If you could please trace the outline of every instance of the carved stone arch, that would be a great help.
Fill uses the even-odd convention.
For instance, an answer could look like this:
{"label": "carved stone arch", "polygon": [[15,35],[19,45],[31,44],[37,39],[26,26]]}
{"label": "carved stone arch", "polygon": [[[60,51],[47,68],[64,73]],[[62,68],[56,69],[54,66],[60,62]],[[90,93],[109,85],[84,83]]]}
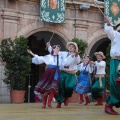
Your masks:
{"label": "carved stone arch", "polygon": [[88,39],[88,43],[89,49],[88,47],[88,52],[89,54],[92,48],[95,44],[96,43],[100,40],[106,38],[107,38],[107,36],[105,32],[104,33],[104,29],[100,29],[102,30],[99,30],[93,33],[92,37],[90,37],[89,41]]}
{"label": "carved stone arch", "polygon": [[63,41],[61,41],[65,46],[67,41],[68,43],[69,40],[64,34],[56,30],[51,28],[43,27],[44,28],[39,28],[29,32],[26,36],[27,37],[28,37],[33,34],[37,32],[44,32],[42,31],[46,32],[44,31],[49,32],[50,32],[54,33],[58,35],[65,40]]}
{"label": "carved stone arch", "polygon": [[99,30],[93,33],[93,36],[89,39],[88,44],[89,44],[88,47],[89,45],[88,51],[88,53],[93,61],[94,60],[96,59],[94,55],[95,52],[98,51],[102,51],[106,56],[106,51],[109,44],[110,44],[110,40],[109,39],[104,31],[104,29],[100,29],[102,30]]}
{"label": "carved stone arch", "polygon": [[67,42],[73,38],[70,32],[62,26],[60,25],[54,25],[54,24],[47,26],[47,27],[40,22],[35,22],[33,23],[28,25],[23,28],[18,32],[17,36],[23,35],[27,37],[28,37],[33,34],[37,32],[44,31],[54,32],[54,33],[58,35],[62,38],[65,40],[63,41],[62,41],[65,46],[66,42]]}

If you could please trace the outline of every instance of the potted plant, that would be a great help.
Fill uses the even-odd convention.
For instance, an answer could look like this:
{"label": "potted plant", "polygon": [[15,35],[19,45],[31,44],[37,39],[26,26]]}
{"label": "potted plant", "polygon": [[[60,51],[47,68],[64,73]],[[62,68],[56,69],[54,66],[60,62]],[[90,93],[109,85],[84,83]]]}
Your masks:
{"label": "potted plant", "polygon": [[[4,66],[4,70],[5,78],[3,80],[7,85],[10,90],[10,92],[11,102],[18,103],[22,103],[24,102],[25,86],[28,74],[30,73],[31,67],[31,59],[29,55],[27,53],[28,45],[27,47],[27,43],[28,41],[26,37],[20,36],[21,37],[16,37],[15,40],[13,40],[10,38],[4,39],[1,41],[0,50],[0,56],[3,63],[5,63]],[[20,94],[22,98],[17,98],[20,97]],[[15,97],[15,101],[14,99]]]}

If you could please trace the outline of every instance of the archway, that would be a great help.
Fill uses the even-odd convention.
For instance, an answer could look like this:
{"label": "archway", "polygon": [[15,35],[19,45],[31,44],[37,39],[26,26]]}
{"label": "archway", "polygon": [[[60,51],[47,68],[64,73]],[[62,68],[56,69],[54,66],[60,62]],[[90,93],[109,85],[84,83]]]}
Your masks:
{"label": "archway", "polygon": [[91,60],[95,61],[96,59],[94,55],[95,52],[102,51],[106,57],[106,52],[107,48],[111,41],[107,38],[102,38],[104,39],[101,39],[95,43],[90,51],[90,54]]}
{"label": "archway", "polygon": [[[49,54],[49,53],[46,49],[46,44],[50,39],[53,33],[48,31],[40,31],[42,32],[38,32],[33,34],[28,37],[28,45],[29,47],[33,52],[34,53],[40,56],[43,56]],[[34,89],[35,85],[36,85],[43,75],[45,71],[46,67],[46,65],[44,64],[39,65],[31,64],[31,72],[29,76],[29,79],[26,85],[26,89],[25,102],[34,102]],[[54,34],[52,39],[51,41],[51,45],[59,44],[61,46],[61,50],[65,50],[65,46],[66,42],[62,37],[57,34]]]}

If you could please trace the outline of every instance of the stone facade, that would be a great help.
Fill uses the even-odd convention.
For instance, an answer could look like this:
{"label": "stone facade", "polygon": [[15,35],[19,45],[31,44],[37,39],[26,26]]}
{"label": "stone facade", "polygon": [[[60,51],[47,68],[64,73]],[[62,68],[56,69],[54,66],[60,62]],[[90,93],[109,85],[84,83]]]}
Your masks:
{"label": "stone facade", "polygon": [[[40,0],[0,0],[0,40],[4,38],[9,37],[13,38],[16,36],[23,35],[27,37],[37,32],[48,31],[53,32],[59,36],[63,39],[63,43],[65,46],[65,43],[73,38],[77,38],[86,40],[87,41],[89,45],[88,49],[88,53],[90,53],[92,48],[95,44],[98,41],[104,38],[106,38],[106,34],[104,33],[103,22],[103,16],[95,5],[92,1],[93,0],[66,0],[66,23],[64,24],[57,24],[41,22],[40,19]],[[2,81],[3,75],[3,66],[1,62],[0,67],[0,102],[9,102],[9,93],[6,87]],[[80,4],[89,5],[91,9],[80,9]],[[99,7],[103,10],[104,6],[104,2],[97,2]]]}

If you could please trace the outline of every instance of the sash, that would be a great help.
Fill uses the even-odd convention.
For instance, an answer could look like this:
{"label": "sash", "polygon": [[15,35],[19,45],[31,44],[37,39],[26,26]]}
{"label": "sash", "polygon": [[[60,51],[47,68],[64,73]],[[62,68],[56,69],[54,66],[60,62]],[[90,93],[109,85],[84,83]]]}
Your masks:
{"label": "sash", "polygon": [[55,68],[56,70],[54,77],[54,80],[58,80],[59,78],[59,66],[53,65],[48,65],[48,68]]}

